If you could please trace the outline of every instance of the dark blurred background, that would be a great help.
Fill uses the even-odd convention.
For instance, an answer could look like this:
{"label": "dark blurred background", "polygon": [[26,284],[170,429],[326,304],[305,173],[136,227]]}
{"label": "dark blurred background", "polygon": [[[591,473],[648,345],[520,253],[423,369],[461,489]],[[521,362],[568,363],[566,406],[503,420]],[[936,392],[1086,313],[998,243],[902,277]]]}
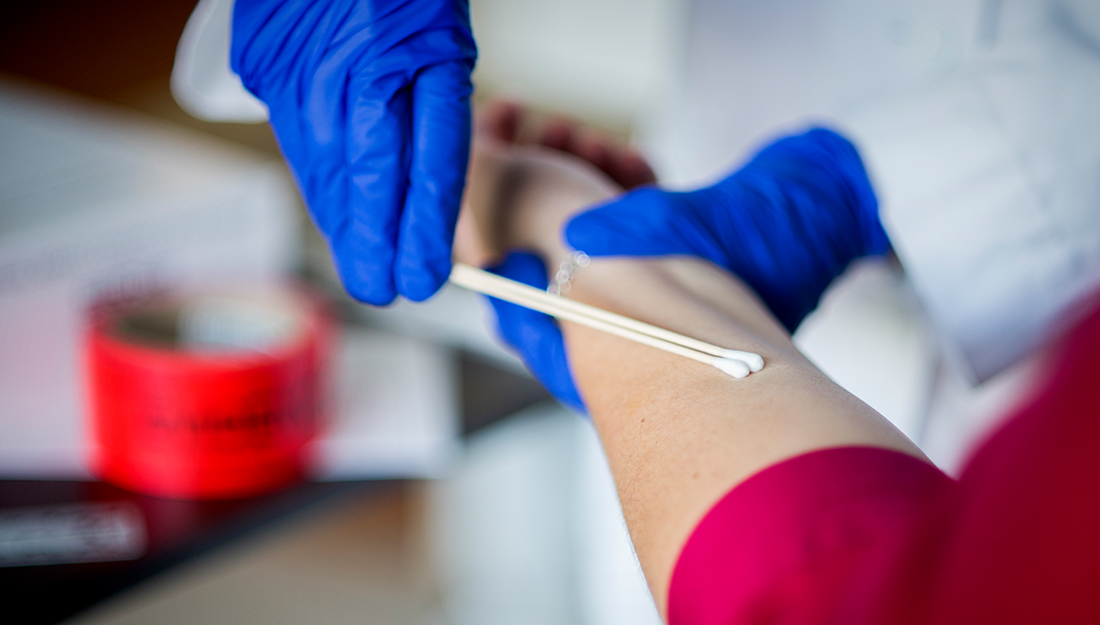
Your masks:
{"label": "dark blurred background", "polygon": [[17,79],[23,79],[152,115],[172,122],[201,130],[259,150],[277,154],[278,148],[267,124],[217,124],[200,122],[182,111],[170,95],[169,80],[179,38],[196,3],[188,0],[163,0],[155,2],[132,0],[108,0],[103,2],[72,0],[48,0],[41,2],[6,2],[0,10],[0,70]]}

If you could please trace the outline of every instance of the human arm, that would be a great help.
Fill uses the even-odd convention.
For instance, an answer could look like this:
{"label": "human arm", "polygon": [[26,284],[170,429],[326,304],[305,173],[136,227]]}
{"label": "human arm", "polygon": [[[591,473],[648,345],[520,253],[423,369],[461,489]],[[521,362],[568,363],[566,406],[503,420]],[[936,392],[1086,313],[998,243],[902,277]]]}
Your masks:
{"label": "human arm", "polygon": [[[767,466],[812,450],[851,445],[881,447],[920,457],[920,452],[879,415],[827,379],[795,350],[787,333],[751,291],[730,274],[701,260],[673,258],[641,260],[596,260],[573,281],[573,298],[727,347],[751,350],[765,356],[765,369],[738,381],[706,366],[569,323],[561,324],[569,365],[608,455],[634,545],[659,608],[665,612],[670,576],[682,546],[700,519],[726,492]],[[465,260],[484,262],[514,247],[535,251],[551,267],[568,251],[560,237],[561,225],[575,212],[618,193],[613,183],[576,161],[543,152],[499,146],[488,150],[475,150],[468,193],[470,201],[459,240],[479,239],[478,244],[466,246]]]}
{"label": "human arm", "polygon": [[[793,331],[815,306],[825,289],[858,257],[885,253],[890,246],[879,220],[877,201],[857,150],[846,138],[832,131],[818,128],[799,134],[782,137],[765,146],[752,159],[709,187],[679,193],[646,185],[606,200],[570,220],[564,232],[569,244],[593,257],[636,257],[687,256],[705,259],[736,275],[752,289],[786,329]],[[494,300],[502,337],[519,350],[528,367],[559,400],[582,412],[585,406],[571,380],[558,329],[543,316]],[[512,256],[496,271],[541,288],[547,282],[532,261]]]}

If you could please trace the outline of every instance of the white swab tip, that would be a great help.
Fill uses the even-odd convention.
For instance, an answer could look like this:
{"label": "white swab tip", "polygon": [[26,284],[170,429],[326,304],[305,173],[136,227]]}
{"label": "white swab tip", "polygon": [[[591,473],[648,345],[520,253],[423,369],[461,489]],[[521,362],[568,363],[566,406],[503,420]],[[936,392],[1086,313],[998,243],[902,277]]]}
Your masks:
{"label": "white swab tip", "polygon": [[714,361],[714,366],[725,373],[737,379],[743,378],[749,375],[750,369],[746,363],[740,360],[727,358],[719,358]]}
{"label": "white swab tip", "polygon": [[723,357],[727,359],[739,360],[743,362],[747,365],[751,372],[759,372],[764,366],[764,359],[758,354],[738,350],[726,349],[723,353]]}

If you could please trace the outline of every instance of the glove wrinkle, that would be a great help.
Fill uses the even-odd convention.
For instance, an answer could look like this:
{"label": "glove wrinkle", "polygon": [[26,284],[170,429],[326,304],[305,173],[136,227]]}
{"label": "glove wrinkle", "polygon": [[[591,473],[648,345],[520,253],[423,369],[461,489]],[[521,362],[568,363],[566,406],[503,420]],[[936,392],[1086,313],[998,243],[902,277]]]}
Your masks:
{"label": "glove wrinkle", "polygon": [[[413,129],[413,152],[409,175],[410,185],[398,237],[399,257],[397,261],[395,279],[401,294],[418,302],[430,296],[448,279],[451,263],[451,253],[458,208],[447,202],[447,198],[461,194],[464,184],[471,130],[468,102],[472,89],[466,68],[452,62],[425,68],[418,76],[411,95],[415,122]],[[462,95],[461,100],[453,98],[456,93]]]}
{"label": "glove wrinkle", "polygon": [[[314,221],[327,240],[345,288],[356,299],[379,306],[390,303],[399,293],[415,300],[423,300],[440,288],[450,270],[450,247],[461,198],[469,147],[470,72],[477,58],[465,0],[238,0],[234,6],[230,63],[246,88],[268,105],[272,127]],[[422,80],[433,96],[421,99],[416,92]],[[431,78],[441,66],[448,79]]]}

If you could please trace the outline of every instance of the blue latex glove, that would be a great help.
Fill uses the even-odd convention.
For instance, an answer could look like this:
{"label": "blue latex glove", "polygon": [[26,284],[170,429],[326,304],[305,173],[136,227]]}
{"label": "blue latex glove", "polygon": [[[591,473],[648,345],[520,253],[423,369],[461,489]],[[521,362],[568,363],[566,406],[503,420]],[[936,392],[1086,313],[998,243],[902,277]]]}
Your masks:
{"label": "blue latex glove", "polygon": [[877,201],[860,158],[854,146],[839,134],[826,129],[813,129],[803,134],[781,138],[760,151],[747,165],[711,187],[689,192],[666,192],[651,187],[634,191],[608,204],[575,217],[566,227],[567,243],[593,257],[680,255],[701,257],[733,273],[754,289],[781,323],[792,332],[817,305],[823,292],[856,258],[887,253],[890,244],[879,217]]}
{"label": "blue latex glove", "polygon": [[[567,243],[593,257],[683,255],[704,258],[737,275],[755,290],[784,326],[792,332],[815,307],[826,288],[855,258],[886,253],[890,244],[879,219],[877,201],[857,151],[846,139],[829,130],[815,129],[804,134],[783,138],[766,147],[742,168],[711,187],[689,192],[670,192],[652,188],[641,188],[574,218],[565,228]],[[560,332],[548,317],[521,308],[502,315],[497,307],[502,336],[520,352],[532,371],[554,395],[569,405],[580,400],[566,365]],[[532,272],[508,276],[534,283]],[[537,286],[545,287],[546,277],[543,273]]]}
{"label": "blue latex glove", "polygon": [[[569,407],[583,413],[585,408],[569,372],[565,349],[560,329],[552,317],[509,302],[490,297],[498,322],[498,332],[503,340],[516,349],[530,372],[560,401]],[[531,254],[516,252],[508,256],[501,265],[490,269],[493,273],[545,290],[549,284],[545,266],[539,258]]]}
{"label": "blue latex glove", "polygon": [[269,107],[271,124],[319,229],[325,235],[347,291],[358,300],[377,305],[389,304],[398,293],[417,302],[433,295],[449,276],[453,235],[465,179],[470,139],[470,76],[476,57],[466,0],[237,0],[233,14],[231,64],[245,86]]}

